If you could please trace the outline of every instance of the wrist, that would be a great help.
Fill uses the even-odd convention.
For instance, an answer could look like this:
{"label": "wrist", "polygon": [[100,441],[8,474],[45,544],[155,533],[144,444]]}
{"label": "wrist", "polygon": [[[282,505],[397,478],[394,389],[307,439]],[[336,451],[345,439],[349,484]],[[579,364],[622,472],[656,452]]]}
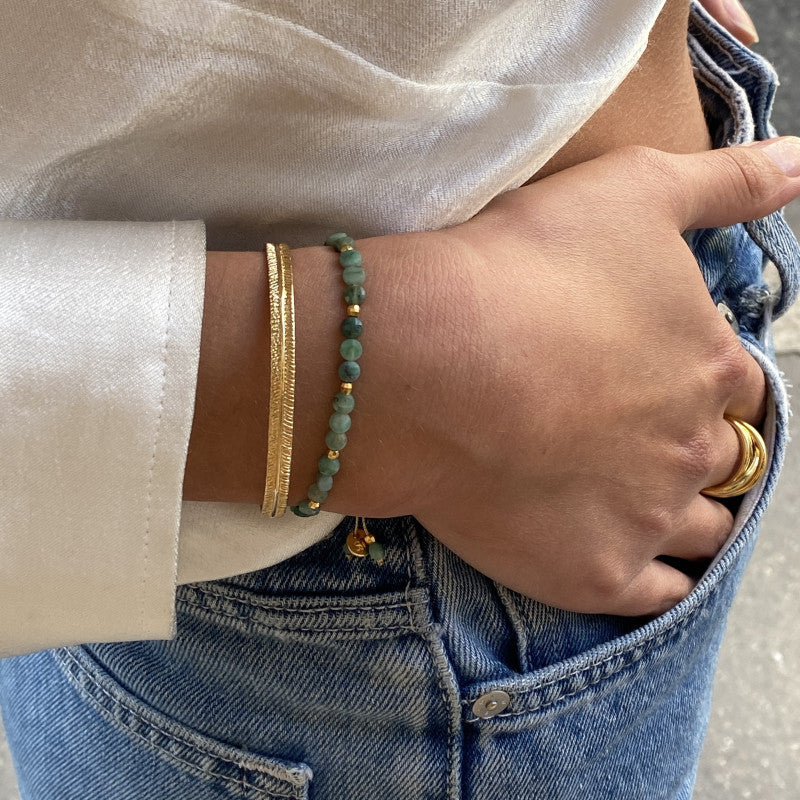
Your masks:
{"label": "wrist", "polygon": [[[194,417],[187,458],[183,497],[187,500],[258,503],[263,501],[268,435],[269,385],[269,333],[265,255],[261,252],[211,252],[207,253],[206,282]],[[295,280],[296,336],[297,367],[291,480],[288,500],[291,505],[303,498],[307,483],[298,482],[296,464],[315,465],[328,420],[325,377],[335,376],[337,366],[336,275],[326,262],[327,250],[321,247],[292,251]]]}
{"label": "wrist", "polygon": [[[426,491],[430,471],[439,467],[433,439],[428,437],[428,410],[442,389],[439,359],[449,359],[450,348],[442,334],[449,330],[433,276],[447,251],[439,234],[409,234],[360,240],[357,245],[365,260],[368,297],[361,314],[364,325],[362,375],[354,384],[355,409],[346,447],[342,450],[342,468],[323,510],[380,517],[411,513]],[[261,503],[264,491],[269,415],[269,368],[267,282],[263,252],[208,252],[206,284],[195,411],[184,482],[184,500]],[[323,455],[333,398],[340,386],[338,373],[344,286],[333,248],[320,246],[292,250],[295,302],[296,381],[293,444],[288,501],[291,506],[304,499],[317,474],[317,460]]]}
{"label": "wrist", "polygon": [[253,502],[254,477],[257,470],[264,471],[267,442],[267,426],[255,424],[268,402],[269,351],[265,346],[268,334],[266,298],[267,283],[262,253],[253,252],[210,252],[206,256],[206,280],[194,416],[184,480],[184,499],[227,502]]}

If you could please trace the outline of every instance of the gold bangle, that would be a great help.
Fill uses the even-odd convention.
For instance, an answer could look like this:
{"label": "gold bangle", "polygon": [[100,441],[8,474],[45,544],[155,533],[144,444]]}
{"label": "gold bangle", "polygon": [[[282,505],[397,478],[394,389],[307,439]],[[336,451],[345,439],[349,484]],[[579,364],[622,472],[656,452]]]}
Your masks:
{"label": "gold bangle", "polygon": [[289,247],[285,244],[274,245],[268,242],[265,247],[268,282],[270,374],[268,446],[265,486],[262,514],[277,518],[286,511],[289,486],[292,445],[295,380],[295,333],[293,279]]}

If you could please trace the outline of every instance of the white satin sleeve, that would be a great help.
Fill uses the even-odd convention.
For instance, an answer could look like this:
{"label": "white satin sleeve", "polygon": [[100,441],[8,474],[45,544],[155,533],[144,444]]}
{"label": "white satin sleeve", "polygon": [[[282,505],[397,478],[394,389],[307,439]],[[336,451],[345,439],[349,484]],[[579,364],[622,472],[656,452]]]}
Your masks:
{"label": "white satin sleeve", "polygon": [[83,642],[167,638],[174,634],[174,602],[183,477],[194,410],[205,282],[205,227],[198,221],[164,223],[0,220],[0,656]]}

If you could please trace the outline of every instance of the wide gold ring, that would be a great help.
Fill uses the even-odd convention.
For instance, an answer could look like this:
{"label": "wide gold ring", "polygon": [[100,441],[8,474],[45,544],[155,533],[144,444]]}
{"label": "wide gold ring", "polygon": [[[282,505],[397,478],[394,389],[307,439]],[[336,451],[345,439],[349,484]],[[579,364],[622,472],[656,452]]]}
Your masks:
{"label": "wide gold ring", "polygon": [[753,426],[739,419],[727,415],[723,418],[733,427],[739,440],[740,448],[740,459],[731,476],[724,482],[702,490],[701,494],[715,498],[728,498],[742,495],[751,489],[760,480],[767,468],[767,452],[765,443],[761,435]]}

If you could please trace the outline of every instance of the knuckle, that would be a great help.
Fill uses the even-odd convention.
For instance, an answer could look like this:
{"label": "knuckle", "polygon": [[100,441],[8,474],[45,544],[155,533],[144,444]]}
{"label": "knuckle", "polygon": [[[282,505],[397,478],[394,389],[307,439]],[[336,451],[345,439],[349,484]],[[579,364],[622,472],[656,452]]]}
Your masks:
{"label": "knuckle", "polygon": [[676,525],[680,517],[679,511],[664,504],[652,504],[640,510],[636,522],[639,532],[639,538],[650,552],[655,545],[669,539],[674,533]]}
{"label": "knuckle", "polygon": [[641,166],[665,165],[665,160],[661,152],[653,148],[637,144],[630,144],[622,147],[617,151],[628,163],[637,164]]}
{"label": "knuckle", "polygon": [[752,356],[750,356],[735,337],[726,335],[713,350],[713,363],[709,371],[720,394],[727,396],[740,391],[746,386],[750,377]]}
{"label": "knuckle", "polygon": [[686,439],[677,443],[676,448],[677,467],[681,475],[693,482],[704,481],[713,470],[717,461],[715,440],[708,428],[696,428]]}
{"label": "knuckle", "polygon": [[636,569],[632,559],[626,554],[615,558],[607,556],[593,568],[587,582],[586,591],[593,599],[593,604],[599,608],[613,608],[629,593],[632,581],[635,577]]}
{"label": "knuckle", "polygon": [[603,608],[613,607],[619,600],[628,583],[621,569],[614,567],[610,568],[607,564],[604,570],[596,572],[593,576],[590,591],[596,605]]}
{"label": "knuckle", "polygon": [[625,163],[629,170],[630,190],[637,203],[637,214],[648,214],[653,220],[662,221],[665,211],[672,217],[681,217],[681,209],[688,203],[684,192],[676,192],[674,188],[685,183],[685,176],[682,172],[678,161],[671,155],[656,149],[640,145],[628,145],[619,151],[625,158]]}
{"label": "knuckle", "polygon": [[725,148],[718,151],[718,162],[725,171],[725,175],[733,196],[744,201],[754,201],[762,203],[768,200],[774,193],[774,175],[764,169],[763,162],[753,159],[750,154],[739,151],[735,153],[729,148]]}

